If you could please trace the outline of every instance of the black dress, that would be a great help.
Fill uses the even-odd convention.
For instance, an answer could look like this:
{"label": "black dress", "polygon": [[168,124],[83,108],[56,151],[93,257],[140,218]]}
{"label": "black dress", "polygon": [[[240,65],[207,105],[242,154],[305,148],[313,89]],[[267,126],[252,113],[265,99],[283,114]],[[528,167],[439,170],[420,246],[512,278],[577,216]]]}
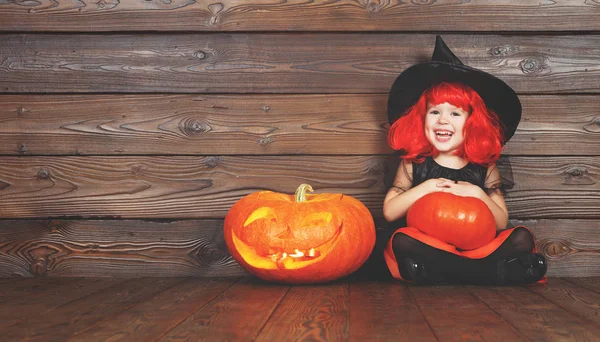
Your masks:
{"label": "black dress", "polygon": [[487,172],[487,167],[476,164],[469,163],[461,169],[454,169],[443,166],[434,161],[433,157],[428,157],[421,163],[413,162],[412,183],[412,187],[414,187],[429,179],[436,178],[444,178],[456,181],[465,181],[476,185],[485,190],[486,189],[485,184]]}

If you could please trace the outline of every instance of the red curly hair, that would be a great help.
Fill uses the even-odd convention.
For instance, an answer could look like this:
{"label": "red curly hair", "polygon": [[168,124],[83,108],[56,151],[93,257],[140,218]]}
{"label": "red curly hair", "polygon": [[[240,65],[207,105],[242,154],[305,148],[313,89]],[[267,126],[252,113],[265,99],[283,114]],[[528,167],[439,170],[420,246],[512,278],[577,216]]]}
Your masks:
{"label": "red curly hair", "polygon": [[504,140],[502,125],[496,114],[487,108],[481,97],[471,87],[458,83],[449,83],[443,82],[426,90],[415,104],[407,110],[405,114],[392,125],[388,133],[388,144],[395,150],[400,151],[402,158],[408,161],[422,162],[426,156],[436,157],[439,153],[426,139],[424,131],[424,118],[426,114],[428,104],[435,105],[447,103],[460,108],[469,113],[469,117],[466,120],[463,133],[465,137],[461,146],[456,152],[458,156],[466,158],[469,162],[486,166],[495,162],[499,158]]}

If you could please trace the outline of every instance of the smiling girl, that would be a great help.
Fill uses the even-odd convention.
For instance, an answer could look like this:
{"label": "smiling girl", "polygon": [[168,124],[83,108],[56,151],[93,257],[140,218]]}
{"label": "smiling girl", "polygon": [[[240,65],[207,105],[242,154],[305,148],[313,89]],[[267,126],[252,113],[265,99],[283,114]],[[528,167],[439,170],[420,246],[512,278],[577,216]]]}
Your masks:
{"label": "smiling girl", "polygon": [[547,269],[546,259],[535,251],[534,237],[526,227],[504,229],[508,222],[508,213],[503,195],[500,175],[495,163],[499,157],[504,143],[514,134],[521,115],[521,107],[517,95],[504,82],[485,72],[465,66],[459,61],[438,36],[432,61],[415,65],[402,73],[392,87],[388,104],[388,114],[391,125],[388,135],[388,144],[400,153],[402,159],[393,184],[384,199],[383,212],[385,219],[391,222],[405,217],[409,209],[417,200],[430,193],[445,192],[460,196],[474,197],[482,200],[494,216],[497,232],[496,238],[484,246],[475,250],[463,251],[445,241],[438,240],[412,227],[404,227],[395,231],[384,254],[389,270],[395,278],[422,284],[451,283],[484,284],[518,284],[536,282],[543,278]]}

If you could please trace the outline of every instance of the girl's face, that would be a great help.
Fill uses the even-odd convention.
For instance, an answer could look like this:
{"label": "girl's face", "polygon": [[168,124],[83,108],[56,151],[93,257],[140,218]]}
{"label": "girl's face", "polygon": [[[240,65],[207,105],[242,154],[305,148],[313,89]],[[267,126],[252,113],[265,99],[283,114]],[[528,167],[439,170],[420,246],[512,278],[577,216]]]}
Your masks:
{"label": "girl's face", "polygon": [[460,147],[464,140],[463,129],[469,113],[458,107],[456,107],[446,102],[436,105],[428,104],[424,129],[427,140],[442,154],[448,154],[456,150]]}

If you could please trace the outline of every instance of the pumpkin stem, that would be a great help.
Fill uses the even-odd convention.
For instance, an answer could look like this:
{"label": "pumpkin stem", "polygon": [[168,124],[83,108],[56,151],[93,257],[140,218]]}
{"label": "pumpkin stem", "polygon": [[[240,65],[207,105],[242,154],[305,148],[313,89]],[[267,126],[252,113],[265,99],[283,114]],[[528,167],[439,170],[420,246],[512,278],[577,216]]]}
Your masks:
{"label": "pumpkin stem", "polygon": [[301,184],[297,189],[295,192],[295,202],[302,202],[306,201],[306,192],[308,191],[312,192],[314,191],[310,184]]}

